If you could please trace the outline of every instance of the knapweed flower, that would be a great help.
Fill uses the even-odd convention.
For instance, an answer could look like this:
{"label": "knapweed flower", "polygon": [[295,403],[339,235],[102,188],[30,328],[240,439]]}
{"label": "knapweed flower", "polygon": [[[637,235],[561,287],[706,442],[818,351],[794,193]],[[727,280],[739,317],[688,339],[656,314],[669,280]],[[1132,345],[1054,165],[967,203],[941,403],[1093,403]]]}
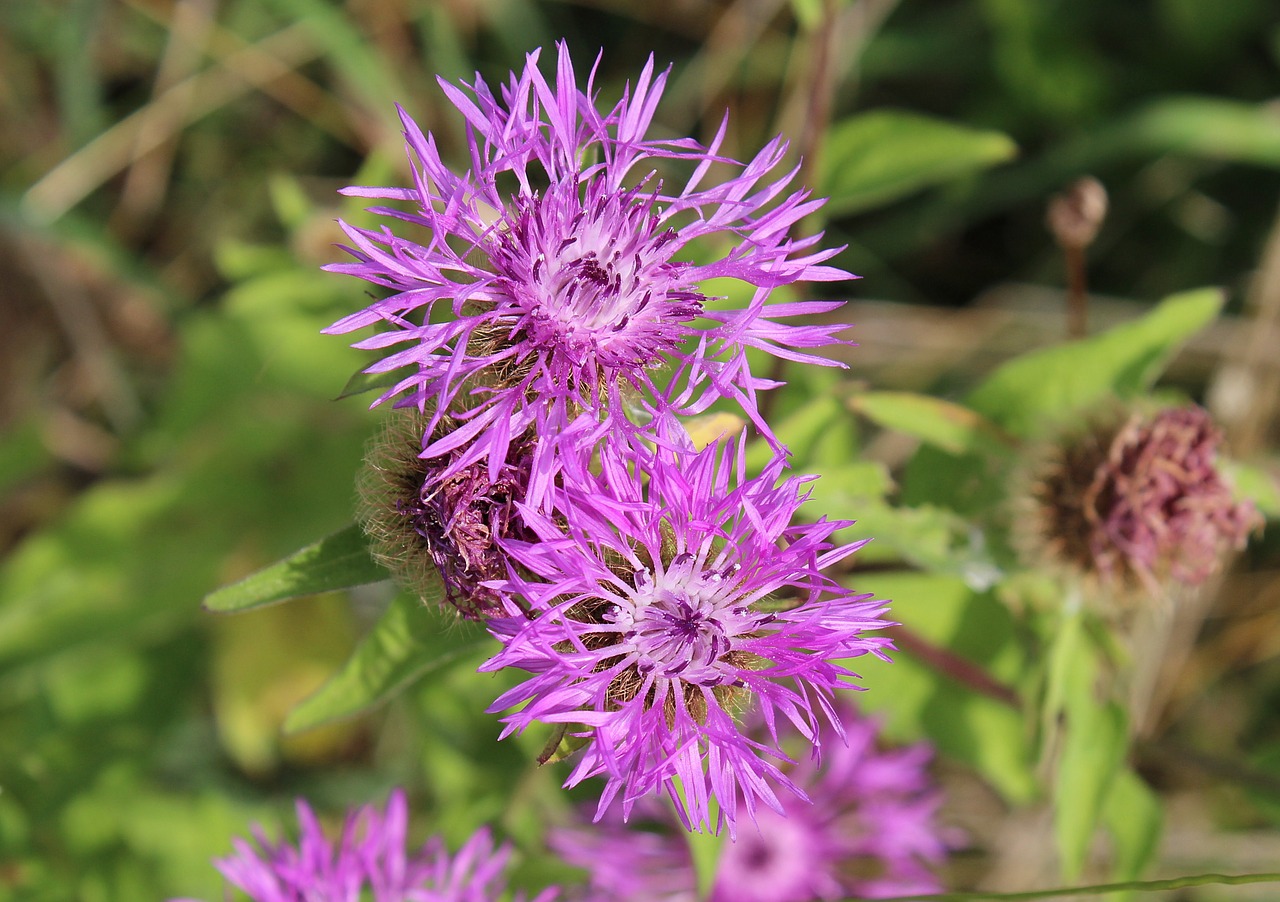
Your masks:
{"label": "knapweed flower", "polygon": [[[445,601],[470,620],[503,611],[499,597],[485,582],[506,575],[508,561],[498,542],[499,536],[527,537],[515,505],[524,494],[531,462],[526,442],[512,446],[507,461],[494,473],[482,462],[448,472],[454,455],[428,460],[419,457],[427,419],[413,410],[392,415],[380,435],[370,443],[357,483],[359,501],[357,518],[369,539],[373,558],[392,572],[403,585],[425,597],[443,582]],[[440,427],[447,428],[452,422],[443,420]]]}
{"label": "knapweed flower", "polygon": [[[647,138],[666,79],[650,61],[613,107],[600,112],[593,74],[579,89],[566,45],[560,44],[555,82],[543,78],[536,50],[496,96],[481,78],[461,89],[441,80],[442,89],[466,121],[471,167],[457,174],[444,164],[433,137],[400,112],[415,182],[413,188],[353,187],[346,194],[405,202],[413,209],[373,208],[419,233],[421,243],[384,227],[376,231],[343,224],[355,262],[328,266],[390,290],[390,295],[328,327],[330,333],[379,330],[354,346],[388,352],[366,372],[410,371],[374,403],[392,398],[432,415],[423,457],[462,451],[449,465],[456,471],[486,457],[496,473],[515,439],[534,428],[538,439],[530,498],[536,504],[546,493],[568,425],[585,419],[573,432],[628,440],[662,411],[696,415],[720,397],[736,400],[762,433],[773,438],[756,407],[756,392],[776,384],[749,372],[746,351],[753,347],[790,360],[831,364],[804,349],[835,343],[841,325],[783,324],[780,320],[826,313],[841,305],[833,302],[768,303],[772,289],[794,282],[846,279],[846,272],[823,264],[837,251],[814,249],[820,236],[792,240],[790,228],[821,205],[802,191],[786,192],[795,170],[779,173],[787,145],[777,137],[745,165],[720,155],[725,125],[706,148],[689,139]],[[728,310],[703,293],[706,281],[717,277],[743,281],[754,289],[746,306]],[[674,190],[657,176],[654,164],[691,170]],[[441,435],[436,426],[446,416],[459,419],[459,428]],[[706,185],[713,166],[733,173],[724,181]]]}
{"label": "knapweed flower", "polygon": [[1159,598],[1173,582],[1197,586],[1217,570],[1227,549],[1242,547],[1260,520],[1251,502],[1237,501],[1216,465],[1221,436],[1207,412],[1193,404],[1100,419],[1083,432],[1057,441],[1036,468],[1029,493],[1035,546],[1027,549],[1031,556],[1062,566],[1121,595],[1141,590]]}
{"label": "knapweed flower", "polygon": [[[847,742],[829,741],[820,766],[807,760],[789,768],[789,776],[811,796],[812,804],[788,798],[783,813],[761,809],[755,826],[748,825],[721,851],[710,893],[710,902],[810,902],[850,898],[873,898],[941,892],[941,885],[931,869],[945,860],[949,844],[936,816],[942,798],[926,771],[932,751],[925,745],[883,751],[877,744],[878,723],[859,716],[849,705],[837,707]],[[550,844],[565,861],[589,871],[587,897],[594,902],[697,902],[696,879],[687,843],[676,830],[675,820],[658,804],[649,803],[647,829],[628,829],[616,814],[590,829],[577,828],[552,831]]]}
{"label": "knapweed flower", "polygon": [[[890,640],[868,633],[885,627],[885,603],[847,591],[821,572],[855,551],[862,543],[834,546],[828,539],[846,522],[793,523],[793,515],[807,497],[802,477],[778,481],[784,463],[776,457],[756,479],[744,478],[743,443],[712,444],[698,452],[670,426],[654,451],[607,446],[599,453],[599,474],[577,473],[555,492],[552,515],[523,506],[522,515],[536,542],[505,541],[504,548],[521,567],[495,588],[522,601],[509,618],[489,620],[489,629],[505,646],[480,669],[518,668],[532,676],[497,699],[491,710],[518,709],[506,715],[504,736],[537,722],[564,725],[584,744],[566,786],[601,773],[606,777],[600,813],[621,793],[623,815],[649,792],[664,790],[675,800],[687,828],[734,827],[739,803],[754,818],[758,801],[780,808],[770,782],[804,795],[778,768],[777,724],[787,722],[817,746],[819,723],[832,717],[833,693],[856,677],[845,661],[867,653],[882,654]],[[749,738],[734,717],[754,703],[767,724],[765,740]]]}
{"label": "knapweed flower", "polygon": [[[362,807],[348,817],[336,846],[328,840],[310,807],[300,799],[297,805],[300,836],[297,844],[269,841],[258,828],[254,830],[257,847],[239,838],[234,843],[235,853],[214,863],[225,879],[257,902],[489,902],[500,899],[507,889],[503,875],[511,849],[506,846],[496,848],[487,829],[476,832],[455,855],[448,853],[440,837],[430,838],[416,853],[405,854],[408,808],[404,793],[395,790],[388,801],[384,815],[372,806]],[[532,902],[551,902],[556,896],[556,889],[546,889]]]}

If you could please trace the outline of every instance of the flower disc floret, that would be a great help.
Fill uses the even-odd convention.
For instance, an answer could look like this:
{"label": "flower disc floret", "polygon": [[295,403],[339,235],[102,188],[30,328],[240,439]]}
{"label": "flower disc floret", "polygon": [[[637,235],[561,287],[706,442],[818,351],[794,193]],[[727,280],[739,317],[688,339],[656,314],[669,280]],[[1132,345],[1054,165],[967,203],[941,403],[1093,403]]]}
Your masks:
{"label": "flower disc floret", "polygon": [[[807,496],[799,477],[779,482],[782,462],[776,458],[757,479],[744,479],[741,444],[695,450],[668,429],[656,451],[608,447],[600,455],[600,475],[571,480],[555,493],[553,513],[522,512],[537,541],[503,543],[520,570],[494,586],[512,597],[509,617],[489,621],[490,629],[505,647],[481,669],[519,668],[532,677],[498,698],[491,710],[517,709],[505,716],[506,735],[537,722],[565,725],[586,743],[566,785],[600,774],[606,777],[600,812],[621,793],[624,814],[642,796],[658,790],[671,794],[688,828],[734,826],[739,798],[751,818],[758,802],[779,808],[771,783],[803,795],[775,763],[787,760],[776,744],[776,724],[780,718],[817,744],[819,722],[829,720],[834,691],[857,677],[842,661],[867,653],[883,654],[888,639],[867,633],[884,627],[884,603],[845,590],[820,572],[861,545],[834,546],[827,540],[843,522],[792,523],[794,513]],[[734,716],[758,702],[773,741],[749,738],[739,727]]]}
{"label": "flower disc floret", "polygon": [[[378,330],[355,346],[385,353],[369,373],[407,372],[379,399],[464,421],[456,431],[424,442],[426,458],[466,449],[452,465],[461,468],[485,458],[497,468],[514,438],[534,428],[541,442],[529,499],[539,504],[557,468],[562,439],[610,434],[617,441],[653,437],[651,422],[662,413],[697,414],[722,397],[734,400],[772,442],[772,433],[757,410],[756,393],[776,383],[750,374],[746,350],[756,348],[790,360],[832,364],[806,349],[833,344],[840,324],[787,325],[780,320],[828,313],[841,305],[834,302],[767,303],[772,289],[795,282],[843,280],[849,273],[824,264],[837,251],[814,249],[820,236],[792,240],[791,227],[822,205],[802,191],[786,192],[795,171],[779,172],[787,146],[777,138],[746,164],[719,155],[725,124],[706,148],[691,139],[658,140],[646,137],[667,77],[649,63],[616,105],[601,112],[593,76],[579,89],[566,46],[561,45],[554,81],[539,72],[537,51],[496,97],[482,78],[460,88],[441,81],[445,93],[466,120],[471,166],[458,174],[444,164],[434,138],[400,111],[415,182],[412,188],[355,187],[345,193],[407,203],[411,210],[375,206],[374,211],[420,234],[417,242],[388,228],[366,229],[343,223],[354,261],[327,267],[388,289],[388,295],[329,327],[330,333]],[[745,306],[723,310],[698,287],[715,278],[737,279],[752,288]],[[654,166],[688,171],[678,190],[667,190]],[[713,163],[733,173],[724,182],[703,186]]]}

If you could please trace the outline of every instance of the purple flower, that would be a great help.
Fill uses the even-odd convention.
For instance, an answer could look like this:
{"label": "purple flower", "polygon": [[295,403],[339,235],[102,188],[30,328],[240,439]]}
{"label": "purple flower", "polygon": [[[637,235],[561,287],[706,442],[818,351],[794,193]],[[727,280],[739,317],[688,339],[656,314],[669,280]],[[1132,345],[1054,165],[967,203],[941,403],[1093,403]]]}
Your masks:
{"label": "purple flower", "polygon": [[[540,438],[529,497],[537,505],[546,495],[565,433],[632,439],[659,413],[697,414],[719,398],[731,398],[773,440],[756,407],[756,392],[777,383],[750,374],[746,351],[753,347],[790,360],[832,364],[804,350],[834,343],[838,325],[786,325],[777,320],[826,313],[841,305],[832,301],[767,304],[772,288],[804,280],[841,280],[849,273],[823,264],[839,249],[813,250],[820,236],[792,240],[790,228],[822,204],[803,191],[785,192],[796,171],[778,173],[787,145],[778,137],[746,164],[719,155],[725,123],[707,148],[690,139],[646,138],[666,79],[649,60],[634,86],[608,111],[599,111],[593,71],[584,91],[578,87],[567,47],[561,42],[554,84],[543,78],[536,50],[496,97],[481,78],[461,89],[441,80],[441,87],[466,120],[472,165],[458,174],[443,163],[434,140],[401,111],[415,187],[352,187],[347,194],[409,203],[413,212],[381,206],[374,211],[420,231],[419,240],[343,224],[355,262],[328,266],[386,288],[393,293],[328,327],[331,334],[374,327],[379,331],[354,346],[388,352],[368,373],[412,370],[374,403],[392,398],[431,414],[423,457],[465,449],[450,465],[458,471],[487,456],[495,478],[513,440],[532,427]],[[724,309],[700,287],[711,278],[739,279],[756,289],[744,309]],[[656,161],[693,169],[673,191],[654,173]],[[722,183],[703,186],[713,163],[736,172]],[[465,421],[452,433],[435,438],[437,421],[447,415]]]}
{"label": "purple flower", "polygon": [[[791,767],[788,775],[813,798],[812,804],[788,799],[784,813],[761,809],[755,828],[748,827],[722,851],[713,882],[710,902],[808,902],[821,899],[872,898],[940,892],[942,888],[930,869],[945,860],[948,847],[935,817],[941,800],[926,771],[931,752],[924,744],[885,752],[876,746],[878,724],[842,704],[838,709],[848,743],[831,742],[820,766],[807,762]],[[590,829],[557,830],[550,835],[553,847],[567,862],[589,870],[589,898],[596,902],[693,902],[697,898],[694,872],[687,845],[659,804],[649,806],[653,830],[628,830],[616,815]]]}
{"label": "purple flower", "polygon": [[1027,557],[1064,569],[1123,599],[1144,594],[1161,598],[1170,583],[1200,584],[1218,569],[1228,548],[1241,548],[1262,520],[1250,501],[1237,501],[1218,468],[1218,448],[1222,437],[1206,411],[1194,404],[1148,411],[1106,411],[1079,434],[1068,434],[1051,445],[1032,466],[1030,486],[1022,503],[1034,528],[1026,530],[1020,542]]}
{"label": "purple flower", "polygon": [[[576,473],[555,494],[551,515],[523,508],[524,522],[539,541],[502,543],[518,566],[497,587],[517,599],[508,618],[490,620],[489,629],[505,646],[481,670],[516,667],[532,676],[497,699],[491,710],[518,709],[506,715],[504,736],[538,722],[563,725],[586,743],[566,786],[602,773],[607,779],[600,812],[621,792],[624,817],[647,792],[666,790],[689,828],[734,826],[739,803],[755,818],[758,802],[780,809],[770,782],[804,795],[778,768],[777,722],[787,722],[817,746],[819,722],[832,717],[832,693],[857,677],[842,660],[884,650],[890,640],[865,633],[883,628],[885,604],[847,591],[820,572],[855,551],[862,543],[834,546],[827,540],[844,522],[791,523],[806,495],[803,478],[778,481],[784,463],[776,457],[758,478],[745,479],[741,443],[694,450],[671,424],[654,452],[609,446],[599,456],[599,475]],[[746,737],[733,717],[756,699],[767,727],[764,739]]]}
{"label": "purple flower", "polygon": [[[405,793],[395,790],[388,800],[385,815],[372,806],[364,806],[348,817],[336,848],[326,837],[311,808],[301,799],[297,804],[300,835],[297,845],[270,842],[259,828],[254,830],[257,848],[241,839],[234,841],[235,854],[214,862],[224,877],[256,902],[490,902],[506,891],[503,875],[511,849],[506,846],[495,848],[487,828],[476,832],[455,855],[448,854],[440,837],[430,838],[415,854],[405,855],[408,815]],[[557,892],[548,888],[532,902],[551,902]]]}

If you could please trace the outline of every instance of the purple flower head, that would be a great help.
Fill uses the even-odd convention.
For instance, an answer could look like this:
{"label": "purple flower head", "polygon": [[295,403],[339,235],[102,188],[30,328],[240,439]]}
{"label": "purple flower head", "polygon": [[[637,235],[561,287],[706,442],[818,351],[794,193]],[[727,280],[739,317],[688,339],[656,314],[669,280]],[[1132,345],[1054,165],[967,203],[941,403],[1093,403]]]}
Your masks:
{"label": "purple flower head", "polygon": [[[491,902],[506,892],[503,875],[511,849],[506,846],[495,848],[490,833],[482,828],[456,854],[450,855],[439,837],[430,838],[415,854],[405,854],[409,810],[403,791],[392,792],[383,815],[373,806],[362,807],[348,817],[336,846],[328,840],[310,807],[301,799],[297,804],[300,835],[297,845],[270,842],[258,828],[254,830],[257,847],[237,838],[233,855],[214,861],[221,874],[255,902],[474,902]],[[551,902],[557,892],[548,888],[532,902]]]}
{"label": "purple flower head", "polygon": [[528,537],[516,510],[516,499],[523,497],[530,466],[529,442],[516,442],[496,474],[482,462],[458,469],[448,465],[457,452],[427,461],[419,457],[426,418],[413,411],[392,416],[381,436],[370,444],[357,484],[360,498],[358,518],[370,542],[372,554],[408,588],[427,598],[443,583],[446,602],[469,620],[503,612],[502,600],[486,583],[506,574],[507,559],[498,542],[500,536]]}
{"label": "purple flower head", "polygon": [[[720,397],[737,401],[762,433],[774,441],[756,406],[756,392],[777,384],[750,374],[746,353],[752,347],[790,360],[832,364],[804,349],[833,344],[840,325],[787,325],[778,320],[830,312],[839,302],[766,303],[773,288],[797,282],[841,280],[850,274],[824,264],[838,249],[814,250],[820,236],[790,239],[790,228],[822,204],[802,191],[786,192],[795,171],[779,172],[787,145],[778,137],[746,164],[720,155],[725,123],[707,148],[690,139],[646,138],[667,78],[649,62],[614,107],[600,111],[593,75],[579,88],[566,45],[560,43],[554,83],[540,73],[537,50],[496,96],[481,78],[460,88],[441,81],[441,87],[466,120],[472,165],[460,174],[444,165],[433,137],[401,111],[414,178],[414,188],[362,187],[345,189],[351,195],[408,202],[412,212],[378,206],[375,212],[422,230],[422,244],[391,231],[344,226],[355,262],[328,266],[386,288],[392,294],[328,327],[331,334],[376,327],[378,332],[354,346],[388,351],[368,372],[412,371],[378,399],[466,421],[449,435],[424,437],[424,458],[466,449],[451,465],[459,469],[486,457],[496,473],[514,438],[533,428],[540,438],[529,500],[540,504],[558,465],[559,442],[568,433],[612,434],[625,440],[652,435],[647,425],[662,411],[696,415]],[[745,309],[719,309],[700,288],[709,278],[735,278],[755,288]],[[655,162],[692,169],[674,190],[656,176]],[[713,163],[735,173],[719,184],[704,185]]]}
{"label": "purple flower head", "polygon": [[1027,531],[1026,555],[1066,569],[1123,598],[1141,593],[1160,598],[1170,583],[1200,584],[1217,570],[1227,549],[1242,547],[1261,520],[1250,501],[1237,501],[1218,468],[1218,447],[1222,438],[1207,412],[1194,404],[1148,411],[1112,411],[1099,417],[1083,433],[1059,439],[1036,463],[1027,505],[1036,529]]}
{"label": "purple flower head", "polygon": [[[745,478],[741,443],[696,450],[670,425],[655,451],[609,446],[599,454],[599,475],[578,473],[554,494],[553,514],[522,508],[523,518],[538,542],[505,541],[504,547],[517,564],[500,590],[525,601],[488,625],[505,647],[480,669],[519,668],[532,676],[497,699],[491,710],[519,709],[506,715],[504,736],[538,722],[565,725],[586,742],[567,786],[601,773],[606,777],[600,812],[621,792],[624,817],[641,796],[662,789],[672,796],[688,828],[734,826],[739,802],[753,818],[759,801],[779,809],[770,781],[802,794],[774,762],[786,759],[777,745],[777,722],[787,722],[817,746],[818,724],[831,717],[833,692],[857,676],[841,661],[885,649],[890,640],[865,633],[883,628],[885,604],[847,591],[820,572],[861,545],[833,546],[828,539],[844,522],[791,523],[806,495],[803,478],[778,481],[784,463],[776,457],[754,480]],[[734,719],[756,698],[767,728],[765,739],[748,738]]]}
{"label": "purple flower head", "polygon": [[[948,846],[935,817],[941,800],[926,771],[931,752],[923,745],[888,751],[877,748],[878,723],[858,716],[848,705],[837,708],[848,744],[831,741],[820,765],[806,761],[789,768],[789,776],[811,796],[812,804],[789,798],[782,813],[761,809],[755,827],[748,827],[720,853],[710,898],[712,902],[809,902],[820,899],[873,898],[939,892],[942,888],[930,869],[945,860]],[[656,829],[629,830],[615,814],[591,829],[557,830],[550,836],[553,847],[568,862],[588,870],[592,902],[692,902],[697,898],[695,874],[686,843],[660,805],[646,806]]]}

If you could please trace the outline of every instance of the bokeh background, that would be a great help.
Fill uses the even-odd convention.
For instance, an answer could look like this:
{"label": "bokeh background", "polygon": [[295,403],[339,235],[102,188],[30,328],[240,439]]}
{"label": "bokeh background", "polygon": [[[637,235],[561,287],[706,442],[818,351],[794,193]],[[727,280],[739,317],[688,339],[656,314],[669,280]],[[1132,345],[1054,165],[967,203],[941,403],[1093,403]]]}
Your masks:
{"label": "bokeh background", "polygon": [[[858,349],[841,352],[854,382],[957,397],[1003,359],[1064,336],[1063,254],[1044,224],[1048,199],[1085,173],[1106,185],[1110,210],[1088,257],[1094,328],[1134,316],[1168,293],[1213,284],[1227,291],[1226,315],[1192,342],[1171,368],[1168,383],[1208,405],[1224,426],[1234,455],[1275,469],[1280,365],[1280,12],[1271,0],[790,0],[562,0],[11,0],[0,5],[0,898],[86,901],[221,895],[209,862],[252,822],[281,823],[298,794],[329,812],[409,786],[424,830],[443,830],[454,843],[487,821],[522,845],[519,879],[531,886],[572,876],[538,850],[543,823],[567,809],[553,770],[528,767],[542,739],[496,744],[497,720],[479,714],[500,686],[472,673],[476,655],[417,680],[375,715],[283,738],[283,716],[338,667],[389,597],[385,585],[222,618],[201,611],[202,596],[351,521],[354,472],[379,417],[359,398],[336,399],[362,358],[319,329],[365,302],[362,285],[318,270],[340,256],[335,218],[362,216],[336,189],[405,179],[394,104],[401,102],[462,166],[466,138],[434,77],[504,79],[530,49],[566,39],[583,75],[598,52],[601,95],[616,98],[651,53],[673,71],[656,129],[708,138],[729,110],[728,154],[748,157],[778,131],[788,134],[803,180],[833,200],[817,222],[861,281],[821,289],[846,299]],[[1170,638],[1134,758],[1169,814],[1153,874],[1274,869],[1280,855],[1280,544],[1265,537],[1205,594]],[[1023,889],[1055,882],[1044,809],[1017,777],[999,785],[1000,751],[980,766],[948,755],[944,741],[938,773],[951,794],[947,817],[968,836],[949,873],[955,884]],[[896,466],[908,452],[900,436],[866,430],[855,453]],[[925,708],[893,721],[900,739],[931,735]],[[1272,898],[1240,888],[1166,898]]]}

